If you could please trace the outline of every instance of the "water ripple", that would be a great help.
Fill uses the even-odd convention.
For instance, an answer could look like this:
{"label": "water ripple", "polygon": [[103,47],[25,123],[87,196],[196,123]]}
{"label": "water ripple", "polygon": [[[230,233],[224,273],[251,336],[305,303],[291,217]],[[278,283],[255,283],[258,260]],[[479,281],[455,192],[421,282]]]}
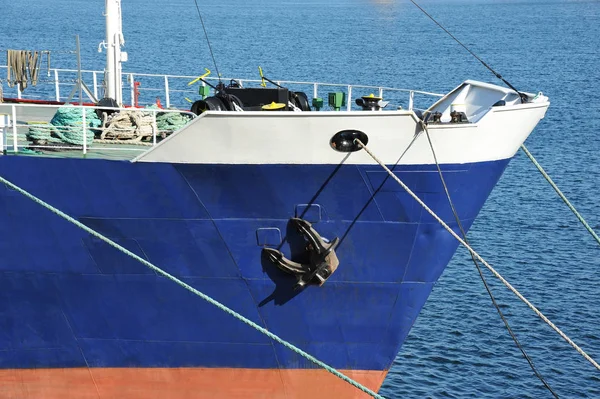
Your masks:
{"label": "water ripple", "polygon": [[[256,77],[256,65],[261,65],[275,79],[318,80],[419,88],[439,92],[451,89],[467,78],[494,82],[492,76],[406,1],[323,0],[241,1],[206,0],[202,4],[219,68],[223,74]],[[600,30],[600,2],[568,0],[423,0],[423,5],[465,43],[519,88],[548,94],[553,105],[526,144],[594,228],[600,230],[599,196],[600,192],[600,80],[598,57]],[[522,153],[512,161],[469,233],[473,246],[515,286],[596,359],[600,359],[600,249]],[[493,308],[467,252],[460,248],[431,295],[393,366],[380,392],[390,398],[539,398],[550,397],[521,356]],[[195,75],[210,63],[191,0],[152,1],[130,0],[122,2],[129,59],[126,69],[151,73],[162,72],[166,64],[173,74]],[[103,61],[97,54],[97,44],[104,36],[102,23],[87,23],[84,31],[73,20],[96,21],[101,17],[100,1],[56,0],[20,0],[3,4],[4,20],[20,20],[20,26],[44,26],[44,32],[5,28],[0,36],[0,47],[72,49],[75,43],[64,40],[80,33],[84,69],[102,69]],[[538,368],[562,398],[600,398],[600,374],[485,271],[500,306]],[[53,52],[53,64],[75,68],[75,56]]]}

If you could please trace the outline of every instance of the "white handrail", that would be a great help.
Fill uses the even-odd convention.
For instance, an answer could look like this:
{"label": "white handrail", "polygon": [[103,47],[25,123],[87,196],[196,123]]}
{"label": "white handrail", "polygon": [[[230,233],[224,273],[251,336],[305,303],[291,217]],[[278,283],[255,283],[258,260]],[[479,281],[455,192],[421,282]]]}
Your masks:
{"label": "white handrail", "polygon": [[[319,87],[344,87],[347,91],[347,102],[348,110],[352,108],[351,95],[353,89],[364,89],[377,90],[381,98],[384,92],[402,92],[409,93],[409,109],[412,109],[414,100],[414,94],[436,97],[443,97],[443,94],[411,89],[389,87],[385,86],[357,85],[334,83],[316,82],[285,80],[281,80],[277,83],[284,85],[299,85],[312,86],[313,90],[313,97],[317,99]],[[196,78],[195,76],[123,72],[123,76],[129,77],[132,85],[135,78],[143,77],[161,79],[163,87],[159,88],[151,87],[145,87],[140,89],[140,91],[159,91],[163,92],[166,106],[171,107],[171,98],[170,93],[185,92],[190,93],[194,92],[192,88],[184,90],[170,88],[170,80],[178,79],[190,81]],[[72,69],[61,69],[55,68],[50,70],[54,72],[54,97],[56,101],[61,101],[60,90],[60,85],[73,85],[73,83],[60,82],[60,75],[77,73],[79,71]],[[97,97],[97,74],[103,74],[103,71],[91,70],[81,70],[82,74],[90,74],[93,82],[93,92]],[[222,81],[237,80],[246,83],[254,83],[259,84],[263,81],[259,79],[247,79],[221,78]],[[213,81],[217,81],[218,77],[208,77],[204,79]],[[22,94],[17,87],[17,98],[22,98]],[[133,103],[133,87],[130,94],[131,96],[130,102]],[[0,68],[8,68],[5,66],[0,66]]]}

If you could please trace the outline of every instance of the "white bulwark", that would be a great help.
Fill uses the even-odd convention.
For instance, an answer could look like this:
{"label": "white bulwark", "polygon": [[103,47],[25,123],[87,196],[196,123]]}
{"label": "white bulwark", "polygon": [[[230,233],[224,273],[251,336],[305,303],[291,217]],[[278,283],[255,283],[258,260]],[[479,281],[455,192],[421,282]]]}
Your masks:
{"label": "white bulwark", "polygon": [[[266,112],[206,111],[192,122],[146,152],[135,158],[132,162],[162,162],[196,164],[340,164],[372,164],[373,160],[363,151],[348,154],[335,151],[330,145],[331,136],[342,130],[358,130],[368,135],[368,145],[386,164],[395,164],[417,134],[422,131],[418,116],[412,111],[394,111],[376,111]],[[549,104],[548,98],[542,95],[527,94],[529,100],[524,104],[514,91],[498,86],[472,81],[466,81],[434,104],[425,113],[428,117],[428,127],[439,162],[446,164],[460,164],[500,160],[512,157],[545,114]],[[400,164],[434,164],[434,159],[426,137],[422,135],[417,138],[401,160]],[[453,123],[450,116],[454,112],[464,113],[466,121]],[[438,114],[439,122],[433,123],[433,114]]]}

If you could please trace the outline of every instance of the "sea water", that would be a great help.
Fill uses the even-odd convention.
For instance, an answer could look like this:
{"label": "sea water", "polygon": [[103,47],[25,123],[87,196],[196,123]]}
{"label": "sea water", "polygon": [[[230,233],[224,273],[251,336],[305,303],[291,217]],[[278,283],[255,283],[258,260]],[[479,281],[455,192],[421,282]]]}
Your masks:
{"label": "sea water", "polygon": [[[256,78],[259,64],[272,79],[325,81],[413,88],[444,93],[467,78],[502,83],[407,0],[302,0],[274,1],[198,0],[221,75]],[[600,2],[580,0],[422,0],[421,5],[460,40],[520,90],[532,92],[543,91],[552,101],[547,114],[526,144],[596,231],[600,231],[600,38]],[[522,153],[517,153],[468,234],[473,246],[508,280],[597,361],[600,357],[600,249]],[[432,293],[393,366],[380,392],[388,398],[532,398],[551,397],[530,369],[503,326],[466,251],[460,248]],[[123,0],[124,32],[129,59],[125,71],[190,75],[200,75],[206,66],[215,71],[193,0]],[[96,52],[104,36],[103,0],[0,0],[1,48],[53,49],[52,67],[76,67],[74,54],[60,51],[74,50],[76,33],[81,36],[83,68],[103,69],[103,57]],[[484,273],[503,311],[537,368],[559,395],[565,398],[600,397],[600,374],[488,273]]]}

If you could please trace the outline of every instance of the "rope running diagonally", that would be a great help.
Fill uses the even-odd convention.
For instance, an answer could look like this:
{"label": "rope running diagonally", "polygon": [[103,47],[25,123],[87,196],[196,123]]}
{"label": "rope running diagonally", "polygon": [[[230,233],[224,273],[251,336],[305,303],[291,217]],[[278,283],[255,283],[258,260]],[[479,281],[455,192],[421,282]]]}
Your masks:
{"label": "rope running diagonally", "polygon": [[280,344],[284,346],[353,386],[376,399],[385,399],[385,398],[356,381],[350,378],[309,354],[303,351],[287,341],[274,334],[214,299],[189,285],[155,265],[123,247],[96,231],[35,196],[27,191],[0,176],[0,183],[4,184],[71,223],[122,252],[138,261],[154,271],[170,280],[239,320],[257,330]]}
{"label": "rope running diagonally", "polygon": [[194,0],[199,18],[202,26],[209,50],[217,75],[218,78],[221,79],[221,75],[220,75],[216,61],[212,48],[207,32],[201,12],[198,4],[197,0]]}
{"label": "rope running diagonally", "polygon": [[[535,375],[542,383],[547,390],[557,399],[559,399],[558,393],[556,393],[537,369],[532,360],[521,344],[497,302],[488,284],[478,261],[472,253],[469,253],[484,286],[490,298],[493,305],[505,326],[509,334],[527,362]],[[470,244],[460,219],[453,202],[439,163],[437,157],[426,123],[421,121],[421,128],[425,131],[441,182],[450,206],[458,226],[461,232],[462,237],[466,243]]]}
{"label": "rope running diagonally", "polygon": [[493,275],[497,278],[512,292],[541,318],[545,322],[589,362],[597,369],[600,370],[600,365],[584,351],[552,322],[528,300],[503,277],[468,244],[457,234],[434,212],[404,183],[378,158],[358,139],[353,140],[363,149],[410,195],[456,239],[462,245],[470,252],[491,271]]}
{"label": "rope running diagonally", "polygon": [[577,210],[570,202],[554,182],[546,172],[529,151],[524,144],[520,147],[529,158],[543,176],[549,183],[563,201],[575,215],[596,241],[600,245],[600,238],[595,232],[589,225],[583,217]]}
{"label": "rope running diagonally", "polygon": [[430,14],[424,9],[414,0],[408,0],[413,4],[439,27],[461,46],[482,64],[486,68],[491,72],[499,79],[516,92],[519,96],[523,103],[525,95],[517,90],[513,85],[491,67],[482,59],[478,56],[469,48],[464,44],[448,30],[442,25]]}

